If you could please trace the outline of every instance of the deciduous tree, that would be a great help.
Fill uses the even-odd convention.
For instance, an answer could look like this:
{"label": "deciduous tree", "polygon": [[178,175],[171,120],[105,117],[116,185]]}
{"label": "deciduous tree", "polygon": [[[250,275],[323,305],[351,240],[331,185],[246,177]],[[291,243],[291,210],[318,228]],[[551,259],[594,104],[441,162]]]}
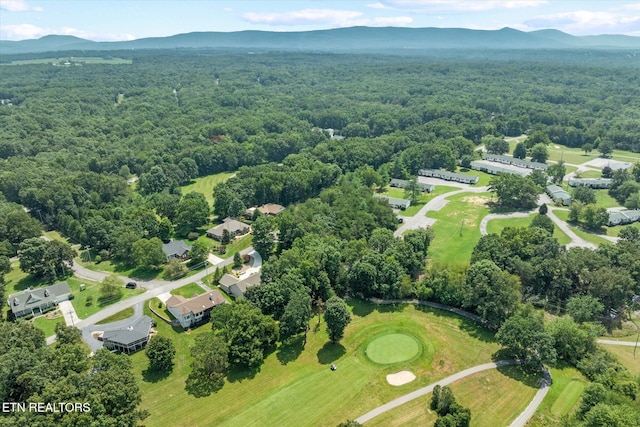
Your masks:
{"label": "deciduous tree", "polygon": [[338,342],[343,336],[344,330],[351,320],[351,316],[344,301],[335,295],[327,300],[324,306],[324,317],[329,337],[332,342]]}
{"label": "deciduous tree", "polygon": [[150,340],[145,349],[145,353],[149,360],[149,365],[151,369],[163,371],[170,370],[173,364],[173,360],[176,354],[176,350],[172,340],[169,338],[162,336],[155,336]]}

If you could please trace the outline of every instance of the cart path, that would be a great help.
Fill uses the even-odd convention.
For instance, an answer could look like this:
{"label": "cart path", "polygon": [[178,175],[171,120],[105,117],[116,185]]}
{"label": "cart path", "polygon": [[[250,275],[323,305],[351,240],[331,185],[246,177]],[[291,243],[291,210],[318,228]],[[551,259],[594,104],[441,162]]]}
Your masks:
{"label": "cart path", "polygon": [[503,360],[501,361],[488,363],[469,368],[424,387],[393,400],[359,417],[355,421],[362,424],[381,414],[427,394],[431,393],[436,385],[444,386],[479,372],[504,366],[517,364],[518,362],[514,360]]}
{"label": "cart path", "polygon": [[637,345],[636,342],[628,341],[619,341],[603,339],[597,339],[596,342],[600,344],[609,345],[629,346],[632,347]]}

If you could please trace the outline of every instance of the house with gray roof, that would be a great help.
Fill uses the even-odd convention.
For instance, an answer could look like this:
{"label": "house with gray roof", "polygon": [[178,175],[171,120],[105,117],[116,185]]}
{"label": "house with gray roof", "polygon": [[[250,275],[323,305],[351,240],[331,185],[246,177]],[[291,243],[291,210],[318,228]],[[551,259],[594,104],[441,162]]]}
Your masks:
{"label": "house with gray roof", "polygon": [[496,175],[500,173],[514,174],[521,176],[527,176],[529,171],[522,170],[518,170],[518,168],[510,168],[497,165],[491,162],[476,161],[472,161],[470,164],[470,168],[474,170],[481,171],[489,174]]}
{"label": "house with gray roof", "polygon": [[605,189],[610,188],[612,183],[612,179],[604,178],[570,178],[568,181],[569,186],[573,187],[577,187],[581,186],[588,187],[594,189]]}
{"label": "house with gray roof", "polygon": [[633,210],[609,211],[609,215],[608,226],[624,225],[633,223],[634,222],[640,221],[640,209],[635,209]]}
{"label": "house with gray roof", "polygon": [[406,210],[409,206],[410,208],[411,200],[390,197],[386,196],[376,195],[374,197],[381,199],[388,201],[386,202],[394,209]]}
{"label": "house with gray roof", "polygon": [[244,235],[250,231],[250,227],[249,225],[232,218],[225,218],[223,223],[210,229],[206,232],[208,236],[217,240],[221,241],[223,238],[224,230],[228,230],[230,238],[240,235]]}
{"label": "house with gray roof", "polygon": [[19,318],[29,315],[37,316],[56,307],[58,303],[69,299],[71,292],[68,283],[64,281],[42,288],[32,289],[28,288],[22,292],[10,295],[8,299],[8,303],[15,318]]}
{"label": "house with gray roof", "polygon": [[491,154],[483,154],[483,160],[511,165],[522,168],[545,171],[549,167],[545,163],[535,162],[517,158],[510,156]]}
{"label": "house with gray roof", "polygon": [[162,249],[166,257],[167,262],[172,259],[181,259],[183,260],[188,258],[188,254],[191,248],[184,240],[177,240],[179,241],[170,240],[169,242],[162,245]]}
{"label": "house with gray roof", "polygon": [[[390,186],[392,187],[401,188],[405,188],[409,181],[401,179],[397,179],[393,178],[390,181]],[[421,191],[430,193],[435,189],[435,185],[431,184],[417,182],[417,184]]]}
{"label": "house with gray roof", "polygon": [[183,328],[187,328],[205,322],[209,320],[211,310],[218,305],[228,303],[218,290],[212,290],[188,299],[178,295],[172,295],[166,302],[167,310],[173,315]]}
{"label": "house with gray roof", "polygon": [[245,277],[240,278],[230,274],[223,275],[219,282],[220,288],[226,293],[237,298],[244,298],[247,289],[252,286],[257,286],[261,284],[261,274],[259,271],[251,274]]}
{"label": "house with gray roof", "polygon": [[144,315],[129,325],[119,329],[106,331],[102,334],[102,339],[104,347],[112,351],[118,351],[129,354],[136,352],[144,348],[149,340],[151,329],[154,326],[153,321],[149,316]]}
{"label": "house with gray roof", "polygon": [[476,184],[479,180],[479,176],[475,176],[457,173],[439,169],[420,169],[417,174],[421,176],[437,178],[449,181],[471,184]]}
{"label": "house with gray roof", "polygon": [[545,191],[554,202],[555,203],[559,203],[566,206],[570,205],[572,201],[570,194],[563,189],[557,185],[548,185]]}

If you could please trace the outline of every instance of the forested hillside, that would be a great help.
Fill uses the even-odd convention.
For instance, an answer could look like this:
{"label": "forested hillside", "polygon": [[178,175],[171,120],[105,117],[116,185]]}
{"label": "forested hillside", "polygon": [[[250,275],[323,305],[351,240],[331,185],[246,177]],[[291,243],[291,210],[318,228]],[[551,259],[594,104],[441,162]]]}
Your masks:
{"label": "forested hillside", "polygon": [[[621,242],[598,249],[565,249],[539,219],[532,228],[512,228],[482,237],[464,271],[444,265],[425,267],[428,250],[436,234],[422,227],[406,232],[401,240],[393,235],[398,219],[388,204],[373,196],[393,178],[411,178],[422,168],[454,169],[477,158],[480,144],[499,154],[510,149],[503,137],[530,135],[520,148],[530,155],[550,144],[608,152],[616,148],[640,152],[640,72],[628,53],[593,51],[515,53],[497,52],[417,57],[284,53],[259,54],[207,51],[177,51],[110,52],[110,57],[130,59],[132,63],[60,65],[42,64],[0,66],[0,274],[11,269],[8,258],[20,252],[22,269],[49,280],[56,276],[56,263],[67,263],[76,255],[66,243],[37,239],[43,229],[56,230],[73,243],[91,247],[102,258],[136,264],[135,252],[172,237],[199,237],[211,220],[208,203],[200,193],[182,194],[180,187],[194,179],[222,172],[234,172],[236,176],[207,190],[215,196],[213,213],[219,220],[228,215],[238,217],[250,206],[278,202],[288,208],[277,217],[253,216],[253,246],[263,255],[262,286],[248,290],[247,299],[273,320],[287,319],[289,301],[294,293],[318,307],[335,296],[427,299],[472,310],[490,327],[501,328],[497,339],[512,355],[527,362],[567,361],[604,389],[579,409],[586,418],[592,409],[624,412],[629,420],[636,420],[637,382],[603,352],[595,352],[593,338],[602,330],[588,322],[601,319],[612,309],[623,312],[633,294],[640,292],[640,237],[630,228],[620,234]],[[545,327],[527,303],[565,306],[575,319]],[[613,188],[624,201],[640,192],[638,166],[623,180],[630,184]],[[500,176],[492,181],[527,182],[534,199],[547,179],[541,172],[541,179]],[[31,269],[24,259],[37,251],[48,262]],[[531,346],[523,349],[510,336],[521,337],[534,330]],[[499,193],[496,207],[514,209],[506,204]],[[304,323],[290,330],[291,335],[307,329]],[[249,364],[260,365],[263,350]],[[576,335],[580,341],[565,343],[564,338]],[[275,326],[269,344],[277,341]]]}

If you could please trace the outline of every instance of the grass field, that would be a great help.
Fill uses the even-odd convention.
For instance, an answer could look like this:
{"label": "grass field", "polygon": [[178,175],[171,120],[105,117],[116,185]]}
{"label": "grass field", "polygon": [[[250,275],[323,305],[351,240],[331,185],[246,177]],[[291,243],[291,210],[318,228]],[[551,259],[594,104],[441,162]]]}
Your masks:
{"label": "grass field", "polygon": [[550,368],[552,379],[552,384],[547,395],[541,404],[537,412],[528,425],[531,427],[541,427],[551,425],[557,425],[562,417],[575,411],[581,395],[588,382],[577,369],[569,366]]}
{"label": "grass field", "polygon": [[608,208],[613,207],[617,207],[621,206],[619,202],[609,195],[607,190],[601,189],[603,190],[595,190],[596,202],[597,206]]}
{"label": "grass field", "polygon": [[[528,380],[522,381],[525,375],[519,367],[506,367],[499,370],[486,371],[467,377],[450,385],[457,402],[471,410],[471,426],[483,427],[506,426],[520,413],[524,410],[537,391]],[[433,394],[428,394],[379,416],[366,423],[366,426],[418,426],[433,425],[438,415],[428,408]]]}
{"label": "grass field", "polygon": [[[173,371],[169,375],[161,377],[146,372],[148,361],[142,352],[133,355],[132,359],[143,397],[140,409],[150,410],[150,416],[145,421],[145,425],[201,425],[234,426],[259,425],[333,426],[347,419],[353,419],[388,401],[466,368],[490,361],[492,355],[498,348],[489,331],[448,313],[409,305],[379,306],[350,299],[349,304],[353,312],[353,320],[346,330],[344,339],[338,344],[329,344],[323,321],[319,330],[314,329],[317,318],[313,318],[306,346],[302,348],[300,339],[279,347],[269,354],[259,372],[231,371],[223,388],[207,397],[196,398],[184,389],[190,361],[189,350],[197,334],[210,330],[207,325],[186,333],[175,333],[169,325],[157,319],[159,334],[170,337],[178,350]],[[426,351],[415,361],[387,366],[377,365],[369,361],[364,353],[363,342],[390,329],[402,331],[421,339]],[[392,387],[386,383],[386,375],[402,369],[411,370],[418,378],[406,386]],[[328,368],[334,362],[338,368],[335,372]]]}
{"label": "grass field", "polygon": [[474,170],[460,169],[456,172],[462,174],[474,176],[478,176],[479,178],[479,182],[473,185],[477,187],[490,185],[489,184],[490,182],[493,177],[493,175],[488,174],[484,172]]}
{"label": "grass field", "polygon": [[473,194],[463,193],[448,197],[449,203],[438,212],[428,212],[427,216],[438,220],[432,227],[435,235],[429,249],[429,257],[447,264],[464,264],[468,263],[473,249],[481,237],[479,226],[482,218],[490,213],[486,203],[491,200],[491,193],[485,193]]}
{"label": "grass field", "polygon": [[[505,227],[528,227],[533,219],[533,215],[528,217],[517,218],[493,219],[487,223],[487,232],[490,234],[500,234]],[[554,231],[553,235],[561,245],[565,245],[571,242],[571,239],[554,224]]]}
{"label": "grass field", "polygon": [[579,174],[581,178],[600,178],[603,176],[602,175],[601,171],[589,170],[582,172]]}
{"label": "grass field", "polygon": [[134,315],[134,309],[133,307],[129,307],[125,309],[96,323],[96,324],[103,325],[101,324],[106,324],[126,319]]}
{"label": "grass field", "polygon": [[176,289],[170,292],[173,295],[179,295],[188,298],[204,293],[204,289],[195,283],[191,283]]}
{"label": "grass field", "polygon": [[233,172],[225,172],[197,178],[187,185],[181,187],[182,194],[186,194],[190,192],[198,192],[203,194],[212,207],[213,205],[213,187],[219,183],[224,182],[236,174]]}
{"label": "grass field", "polygon": [[379,364],[390,364],[408,361],[422,354],[423,347],[420,341],[416,338],[405,333],[397,333],[390,331],[374,338],[366,346],[365,355],[372,361]]}
{"label": "grass field", "polygon": [[[442,194],[457,190],[459,188],[446,186],[436,186],[432,193],[422,193],[416,204],[412,204],[408,209],[399,211],[399,215],[408,217],[413,216],[427,203],[435,197]],[[379,193],[390,197],[401,198],[405,198],[404,190],[399,188],[387,187],[384,193]]]}

